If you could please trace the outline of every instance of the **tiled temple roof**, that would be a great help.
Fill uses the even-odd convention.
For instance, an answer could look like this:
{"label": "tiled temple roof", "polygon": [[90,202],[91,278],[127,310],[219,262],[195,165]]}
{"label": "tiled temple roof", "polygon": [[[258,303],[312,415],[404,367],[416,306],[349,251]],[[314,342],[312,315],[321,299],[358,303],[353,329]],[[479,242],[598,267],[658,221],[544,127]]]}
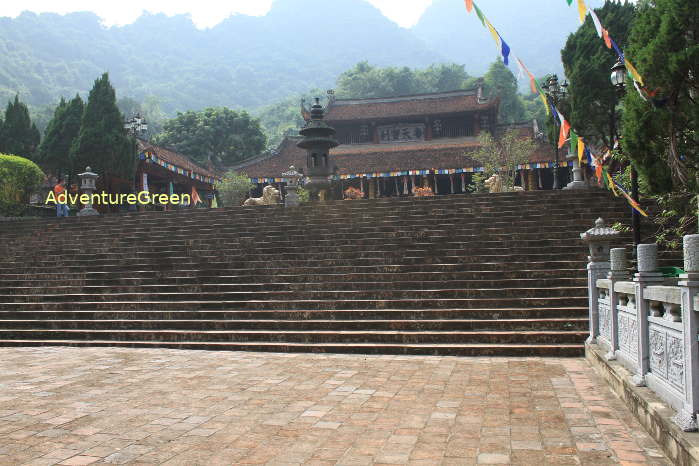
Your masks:
{"label": "tiled temple roof", "polygon": [[330,123],[357,120],[372,120],[402,117],[419,117],[460,113],[488,109],[495,109],[499,104],[499,99],[480,99],[479,89],[473,89],[411,96],[388,98],[360,99],[340,99],[332,101],[328,106],[326,110],[325,120]]}
{"label": "tiled temple roof", "polygon": [[[383,172],[432,169],[454,169],[478,166],[467,154],[478,147],[477,138],[467,137],[408,143],[355,145],[343,145],[331,150],[332,159],[336,166],[338,175],[348,175]],[[272,178],[279,177],[293,165],[298,169],[303,169],[306,164],[306,151],[297,147],[296,143],[301,139],[287,137],[280,145],[276,153],[233,167],[233,169],[252,178]],[[530,158],[531,163],[552,161],[554,157],[553,148],[548,145],[539,145]],[[563,153],[560,160],[564,160]]]}
{"label": "tiled temple roof", "polygon": [[217,178],[221,178],[222,174],[205,168],[197,164],[184,155],[163,147],[154,145],[144,140],[137,139],[139,152],[146,152],[144,151],[154,152],[158,158],[163,160],[168,163],[203,176]]}

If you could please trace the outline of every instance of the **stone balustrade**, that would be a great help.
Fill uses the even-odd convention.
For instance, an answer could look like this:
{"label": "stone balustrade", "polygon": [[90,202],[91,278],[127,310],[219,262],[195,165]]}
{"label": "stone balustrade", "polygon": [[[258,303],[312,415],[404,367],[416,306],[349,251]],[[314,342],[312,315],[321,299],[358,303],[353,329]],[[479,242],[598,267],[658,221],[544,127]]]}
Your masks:
{"label": "stone balustrade", "polygon": [[[608,261],[599,255],[591,255],[588,267],[590,282],[590,336],[588,343],[596,343],[606,352],[605,359],[616,360],[633,374],[633,383],[638,386],[647,386],[677,411],[674,421],[685,431],[696,431],[699,406],[699,235],[689,235],[684,238],[684,272],[677,283],[664,279],[657,266],[657,244],[641,244],[637,248],[638,271],[630,277],[624,248],[611,249]],[[581,236],[589,244],[591,251],[607,251],[610,232],[601,230],[599,220],[597,226]],[[596,243],[597,237],[603,241],[602,245]]]}

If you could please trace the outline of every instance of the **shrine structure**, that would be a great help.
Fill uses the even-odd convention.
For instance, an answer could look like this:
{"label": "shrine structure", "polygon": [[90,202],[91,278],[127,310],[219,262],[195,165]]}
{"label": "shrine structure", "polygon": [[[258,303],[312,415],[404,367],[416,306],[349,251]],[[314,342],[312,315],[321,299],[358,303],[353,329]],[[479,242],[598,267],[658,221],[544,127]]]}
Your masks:
{"label": "shrine structure", "polygon": [[142,139],[138,139],[138,161],[136,169],[136,187],[138,191],[147,191],[153,194],[189,194],[193,200],[199,199],[202,205],[210,207],[212,203],[215,183],[221,180],[221,175],[213,170],[205,168],[194,162],[186,156],[170,149],[154,145]]}
{"label": "shrine structure", "polygon": [[[414,187],[431,187],[435,194],[455,194],[467,192],[474,173],[484,171],[479,163],[467,155],[479,147],[478,137],[481,131],[489,131],[497,135],[508,128],[497,124],[500,99],[486,99],[481,86],[474,89],[388,98],[354,99],[335,99],[329,91],[324,120],[337,131],[337,139],[340,145],[330,151],[335,165],[333,177],[338,188],[343,190],[350,186],[360,189],[368,198],[411,195]],[[306,165],[306,152],[297,146],[300,138],[288,135],[275,151],[234,167],[236,171],[247,174],[256,186],[258,194],[265,185],[274,184],[278,186],[287,182],[281,175],[291,165],[302,167]],[[549,144],[539,143],[528,163],[518,167],[518,183],[527,190],[551,189],[553,185],[554,150]],[[525,123],[514,126],[522,132],[523,137],[534,137],[536,132],[535,124]],[[562,159],[559,163],[561,179],[565,180],[569,163]]]}

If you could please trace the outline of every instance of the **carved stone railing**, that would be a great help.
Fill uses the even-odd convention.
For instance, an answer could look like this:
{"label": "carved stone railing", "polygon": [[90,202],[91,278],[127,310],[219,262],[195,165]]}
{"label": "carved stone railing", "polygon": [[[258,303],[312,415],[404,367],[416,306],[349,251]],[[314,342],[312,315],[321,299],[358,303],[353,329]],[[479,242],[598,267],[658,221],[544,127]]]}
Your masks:
{"label": "carved stone railing", "polygon": [[[592,253],[588,267],[590,298],[590,344],[596,343],[606,351],[606,360],[616,359],[633,374],[632,382],[638,386],[647,386],[678,412],[674,420],[685,431],[697,430],[697,415],[699,407],[699,234],[684,237],[684,271],[676,286],[668,286],[657,266],[657,244],[641,244],[637,248],[638,270],[632,281],[628,279],[624,249],[611,249],[610,262],[606,262]],[[609,232],[604,231],[599,220],[595,229],[589,230],[582,237],[589,245],[591,251],[608,251]],[[599,264],[610,264],[606,278],[599,277],[604,267]],[[604,243],[598,244],[596,239],[601,239]]]}

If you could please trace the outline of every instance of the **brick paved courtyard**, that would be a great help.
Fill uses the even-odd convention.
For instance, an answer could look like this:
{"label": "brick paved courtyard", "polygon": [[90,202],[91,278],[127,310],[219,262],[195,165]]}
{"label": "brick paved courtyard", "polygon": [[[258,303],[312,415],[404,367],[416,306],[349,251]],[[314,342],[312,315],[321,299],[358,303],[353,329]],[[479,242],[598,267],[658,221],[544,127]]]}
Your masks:
{"label": "brick paved courtyard", "polygon": [[669,464],[654,442],[582,359],[416,357],[215,352],[97,348],[0,348],[0,464],[69,465],[113,463],[187,465],[252,464],[287,465],[442,464],[449,465],[488,464],[555,465],[582,464]]}

